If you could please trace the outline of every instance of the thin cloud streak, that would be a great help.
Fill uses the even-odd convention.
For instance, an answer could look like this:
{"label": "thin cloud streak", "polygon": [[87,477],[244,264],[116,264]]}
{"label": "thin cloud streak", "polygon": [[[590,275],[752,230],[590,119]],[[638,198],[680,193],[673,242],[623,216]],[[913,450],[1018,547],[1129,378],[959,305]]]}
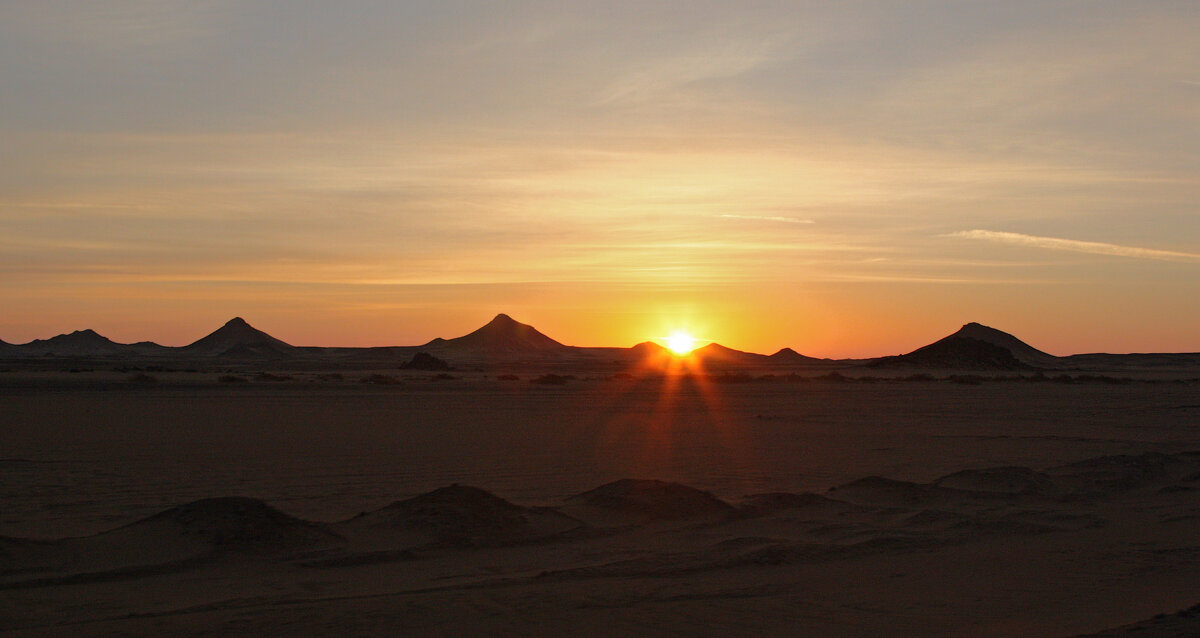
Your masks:
{"label": "thin cloud streak", "polygon": [[760,216],[748,215],[722,214],[716,216],[722,218],[761,221],[768,221],[799,224],[815,224],[814,220],[808,219],[777,216]]}
{"label": "thin cloud streak", "polygon": [[1094,242],[1039,236],[1008,232],[976,229],[951,233],[944,236],[972,239],[1057,250],[1133,258],[1167,261],[1200,263],[1200,254],[1152,249],[1099,242]]}

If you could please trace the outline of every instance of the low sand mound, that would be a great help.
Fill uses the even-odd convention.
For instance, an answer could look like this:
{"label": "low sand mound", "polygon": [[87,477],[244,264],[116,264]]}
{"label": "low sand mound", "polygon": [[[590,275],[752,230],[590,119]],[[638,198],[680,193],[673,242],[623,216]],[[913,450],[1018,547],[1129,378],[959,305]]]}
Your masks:
{"label": "low sand mound", "polygon": [[244,551],[265,554],[279,554],[339,545],[344,540],[323,524],[306,521],[283,513],[256,499],[240,497],[226,497],[199,500],[176,507],[106,534],[153,531],[199,541],[215,550]]}
{"label": "low sand mound", "polygon": [[932,482],[934,486],[962,491],[1003,495],[1023,495],[1032,494],[1050,496],[1060,494],[1060,489],[1053,479],[1047,475],[1024,466],[1010,466],[961,471],[944,476]]}
{"label": "low sand mound", "polygon": [[302,520],[280,512],[254,498],[228,497],[201,500],[182,505],[122,527],[90,536],[52,541],[29,541],[21,539],[4,539],[0,544],[0,571],[5,577],[0,587],[13,588],[129,579],[181,570],[207,560],[230,554],[255,557],[284,558],[301,553],[337,548],[345,544],[344,539],[322,524]]}
{"label": "low sand mound", "polygon": [[735,508],[710,493],[680,484],[656,480],[622,479],[571,497],[567,501],[564,511],[590,522],[597,519],[609,523],[622,524],[660,520],[672,520],[726,516],[735,512]]}
{"label": "low sand mound", "polygon": [[1116,455],[1093,458],[1048,469],[1046,473],[1068,483],[1078,492],[1084,494],[1098,494],[1171,484],[1180,481],[1185,481],[1200,470],[1200,453],[1188,452],[1177,454],[1165,454],[1152,452],[1138,455]]}
{"label": "low sand mound", "polygon": [[359,515],[345,524],[352,529],[396,530],[414,532],[426,536],[427,540],[456,545],[487,546],[536,540],[564,533],[582,526],[580,521],[550,509],[521,507],[479,488],[455,484],[409,499],[395,502],[381,509]]}

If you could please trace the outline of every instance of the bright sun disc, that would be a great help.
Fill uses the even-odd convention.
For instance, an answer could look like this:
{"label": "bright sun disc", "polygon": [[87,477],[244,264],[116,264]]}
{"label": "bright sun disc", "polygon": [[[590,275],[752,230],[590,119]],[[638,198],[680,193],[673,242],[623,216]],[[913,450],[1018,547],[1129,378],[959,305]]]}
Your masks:
{"label": "bright sun disc", "polygon": [[678,355],[685,355],[692,351],[695,347],[696,340],[689,334],[682,332],[675,332],[666,338],[666,346],[673,352]]}

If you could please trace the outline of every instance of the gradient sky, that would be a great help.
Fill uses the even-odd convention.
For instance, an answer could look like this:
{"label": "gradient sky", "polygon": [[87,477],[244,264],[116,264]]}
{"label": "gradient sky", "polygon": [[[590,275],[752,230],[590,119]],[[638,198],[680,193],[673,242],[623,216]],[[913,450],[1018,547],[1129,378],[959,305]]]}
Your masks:
{"label": "gradient sky", "polygon": [[874,356],[909,351],[975,320],[1010,332],[1051,353],[1200,350],[1200,7],[1194,2],[703,2],[373,2],[121,0],[90,2],[0,0],[0,339],[18,343],[90,326],[114,340],[186,345],[235,315],[296,345],[399,345],[464,334],[503,311],[570,345],[629,345],[682,329],[732,347],[768,353],[786,345],[813,356]]}

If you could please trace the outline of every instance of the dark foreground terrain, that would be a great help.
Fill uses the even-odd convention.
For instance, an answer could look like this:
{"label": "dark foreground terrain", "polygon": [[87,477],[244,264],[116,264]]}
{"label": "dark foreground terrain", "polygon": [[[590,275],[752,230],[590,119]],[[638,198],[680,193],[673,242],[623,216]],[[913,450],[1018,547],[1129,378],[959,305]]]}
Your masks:
{"label": "dark foreground terrain", "polygon": [[683,377],[565,374],[559,379],[469,372],[371,375],[306,373],[150,374],[125,373],[10,373],[0,394],[0,631],[14,635],[698,635],[949,636],[1194,635],[1200,563],[1200,385],[1192,381],[893,379]]}

